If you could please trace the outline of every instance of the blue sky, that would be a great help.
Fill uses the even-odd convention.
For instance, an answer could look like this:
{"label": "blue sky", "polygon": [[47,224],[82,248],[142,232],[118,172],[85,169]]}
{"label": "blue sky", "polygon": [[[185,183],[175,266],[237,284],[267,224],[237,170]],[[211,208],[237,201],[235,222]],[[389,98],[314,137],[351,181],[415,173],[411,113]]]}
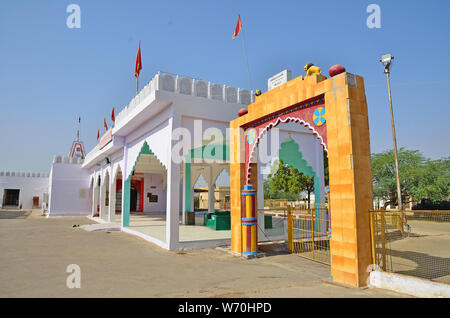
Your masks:
{"label": "blue sky", "polygon": [[[286,68],[292,70],[294,78],[304,74],[303,66],[310,61],[321,67],[326,76],[330,65],[343,64],[348,71],[364,77],[369,113],[372,153],[392,148],[392,142],[385,76],[379,58],[381,53],[392,52],[396,59],[392,71],[392,90],[399,148],[420,149],[427,157],[436,158],[449,156],[450,80],[449,1],[356,1],[210,1],[62,1],[0,1],[0,170],[48,172],[53,155],[67,154],[76,133],[77,116],[82,117],[81,136],[88,151],[96,144],[97,128],[102,129],[104,116],[108,119],[113,106],[119,111],[135,94],[134,64],[139,39],[141,43],[143,69],[139,80],[142,85],[149,81],[158,70],[174,73],[245,88],[249,86],[241,39],[231,39],[239,12],[242,17],[253,87],[267,90],[267,78]],[[368,29],[366,8],[371,2],[381,6],[381,29]],[[81,29],[68,29],[66,8],[73,2],[81,7]]]}

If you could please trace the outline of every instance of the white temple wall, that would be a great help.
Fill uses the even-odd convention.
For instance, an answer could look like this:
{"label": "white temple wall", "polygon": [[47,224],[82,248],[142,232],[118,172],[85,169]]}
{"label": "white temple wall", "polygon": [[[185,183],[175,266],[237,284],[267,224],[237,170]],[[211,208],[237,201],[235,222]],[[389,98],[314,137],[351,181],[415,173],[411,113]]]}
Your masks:
{"label": "white temple wall", "polygon": [[[227,128],[229,128],[229,122],[225,121],[221,121],[215,120],[205,119],[190,117],[183,116],[181,121],[182,127],[188,129],[191,135],[191,147],[195,147],[199,146],[201,142],[205,139],[210,140],[210,136],[212,131],[211,128],[219,129],[225,141],[227,134]],[[217,140],[213,142],[218,142]]]}
{"label": "white temple wall", "polygon": [[[167,178],[162,174],[144,174],[144,212],[165,212],[166,208],[166,198],[167,194],[166,189],[166,182],[165,178]],[[149,198],[147,196],[148,193],[158,196],[158,202],[149,202]]]}
{"label": "white temple wall", "polygon": [[[58,216],[72,216],[89,215],[91,212],[90,196],[89,192],[90,180],[89,172],[85,169],[82,168],[80,163],[67,163],[61,162],[54,162],[51,169],[49,187],[49,217]],[[94,188],[96,183],[96,178],[94,181]]]}
{"label": "white temple wall", "polygon": [[45,173],[34,173],[12,172],[0,172],[0,207],[3,207],[3,198],[5,189],[19,189],[19,203],[18,207],[22,206],[23,209],[31,209],[33,206],[33,197],[35,196],[39,197],[39,206],[41,208],[44,197],[44,193],[48,193],[49,178],[49,174]]}

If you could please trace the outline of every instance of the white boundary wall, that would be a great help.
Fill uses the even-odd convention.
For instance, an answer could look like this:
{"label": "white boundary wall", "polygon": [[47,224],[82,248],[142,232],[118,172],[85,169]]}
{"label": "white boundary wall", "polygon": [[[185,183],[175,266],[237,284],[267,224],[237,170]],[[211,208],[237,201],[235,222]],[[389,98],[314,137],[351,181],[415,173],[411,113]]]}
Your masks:
{"label": "white boundary wall", "polygon": [[409,276],[377,271],[371,271],[369,279],[369,286],[390,290],[418,297],[427,298],[450,298],[450,285],[448,284],[435,282],[428,280]]}
{"label": "white boundary wall", "polygon": [[5,172],[0,172],[0,207],[3,207],[3,197],[5,189],[19,189],[19,207],[21,204],[23,209],[31,209],[33,206],[33,196],[39,196],[39,204],[38,208],[40,208],[44,199],[44,193],[48,193],[49,174],[45,173],[38,173],[12,172],[9,171]]}

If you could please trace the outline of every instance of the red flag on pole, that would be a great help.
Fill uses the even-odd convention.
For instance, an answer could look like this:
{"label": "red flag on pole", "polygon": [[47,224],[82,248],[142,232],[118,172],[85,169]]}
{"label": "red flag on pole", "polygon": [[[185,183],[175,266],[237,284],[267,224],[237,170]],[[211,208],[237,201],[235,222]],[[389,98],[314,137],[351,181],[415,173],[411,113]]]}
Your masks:
{"label": "red flag on pole", "polygon": [[104,125],[106,132],[108,130],[108,126],[107,125],[105,117],[104,120]]}
{"label": "red flag on pole", "polygon": [[97,141],[100,137],[99,130],[98,128],[97,139]]}
{"label": "red flag on pole", "polygon": [[239,34],[242,27],[241,18],[240,19],[240,14],[238,14],[238,19],[237,23],[232,39],[233,39]]}
{"label": "red flag on pole", "polygon": [[140,71],[142,68],[141,58],[140,41],[139,42],[139,46],[136,59],[135,68],[135,77],[138,78]]}
{"label": "red flag on pole", "polygon": [[112,109],[111,118],[112,122],[115,123],[115,119],[114,106]]}

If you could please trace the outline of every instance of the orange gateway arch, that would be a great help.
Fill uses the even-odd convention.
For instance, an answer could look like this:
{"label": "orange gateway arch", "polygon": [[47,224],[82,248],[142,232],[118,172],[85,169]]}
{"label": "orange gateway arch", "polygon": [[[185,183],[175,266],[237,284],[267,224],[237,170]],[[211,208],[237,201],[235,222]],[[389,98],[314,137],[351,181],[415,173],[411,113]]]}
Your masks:
{"label": "orange gateway arch", "polygon": [[319,74],[305,77],[300,76],[257,97],[255,102],[248,106],[248,112],[230,122],[231,232],[232,250],[243,255],[257,253],[256,209],[257,163],[254,159],[260,138],[269,130],[281,123],[296,122],[311,129],[320,141],[328,155],[330,196],[330,209],[332,224],[331,235],[331,274],[334,281],[353,286],[365,286],[368,275],[367,268],[371,264],[369,214],[372,203],[372,177],[370,163],[370,148],[368,114],[363,77],[344,72],[329,78]]}

